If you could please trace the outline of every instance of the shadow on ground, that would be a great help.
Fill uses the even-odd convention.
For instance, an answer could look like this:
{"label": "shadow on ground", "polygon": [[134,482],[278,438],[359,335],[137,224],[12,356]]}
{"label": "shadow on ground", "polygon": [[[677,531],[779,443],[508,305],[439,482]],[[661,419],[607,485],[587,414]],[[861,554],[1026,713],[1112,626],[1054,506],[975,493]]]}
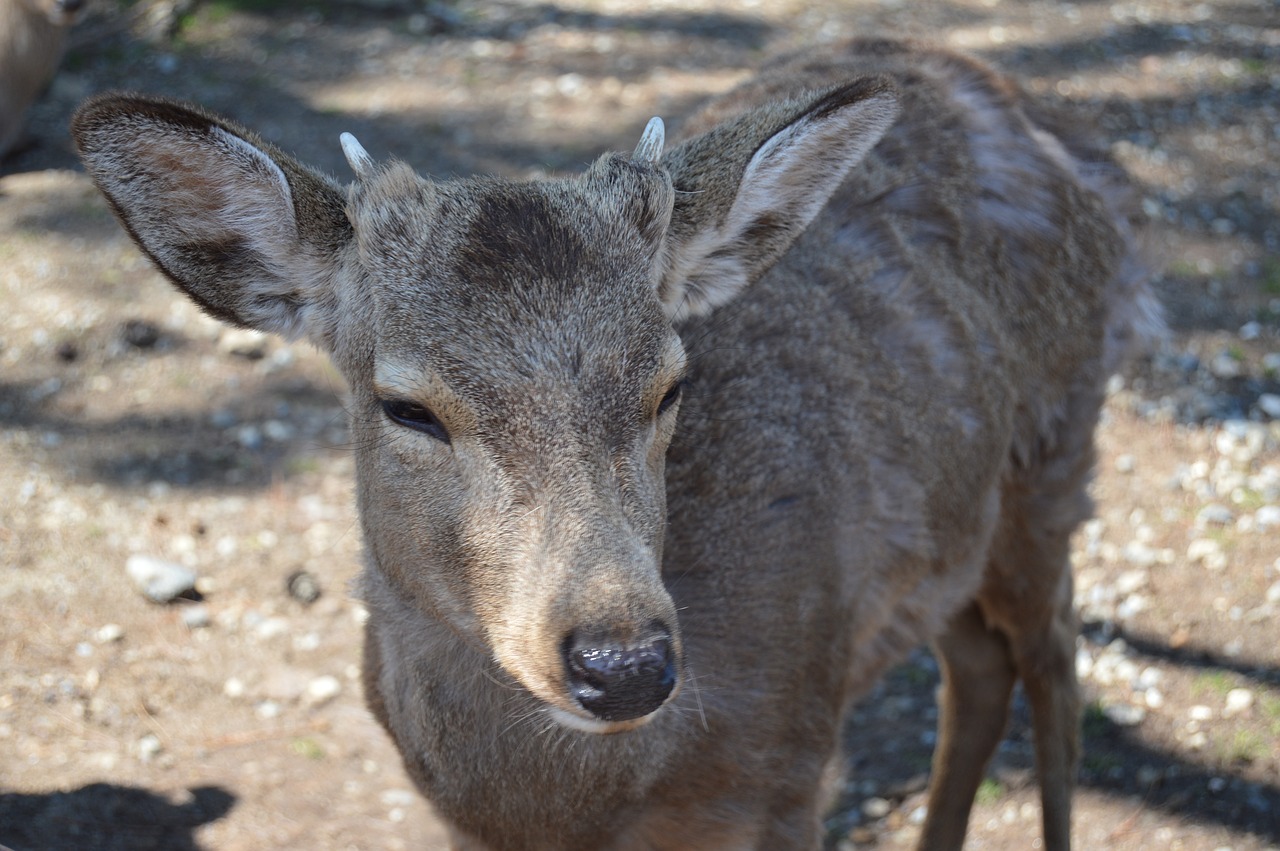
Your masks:
{"label": "shadow on ground", "polygon": [[194,836],[195,829],[225,816],[237,802],[233,795],[219,787],[199,787],[189,790],[187,802],[175,803],[148,790],[96,782],[72,791],[29,794],[0,792],[0,842],[16,851],[175,851],[202,851]]}

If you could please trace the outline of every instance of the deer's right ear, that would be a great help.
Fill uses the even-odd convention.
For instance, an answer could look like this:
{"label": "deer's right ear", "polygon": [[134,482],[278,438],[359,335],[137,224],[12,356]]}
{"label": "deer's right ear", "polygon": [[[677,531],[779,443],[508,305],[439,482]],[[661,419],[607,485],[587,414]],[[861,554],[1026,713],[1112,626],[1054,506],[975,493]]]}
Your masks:
{"label": "deer's right ear", "polygon": [[248,131],[194,107],[160,99],[111,94],[94,97],[79,108],[72,121],[73,136],[85,166],[136,243],[175,284],[212,315],[229,322],[297,338],[304,335],[331,352],[339,316],[334,283],[344,246],[351,241],[352,231],[344,211],[345,195],[335,184],[264,143]]}

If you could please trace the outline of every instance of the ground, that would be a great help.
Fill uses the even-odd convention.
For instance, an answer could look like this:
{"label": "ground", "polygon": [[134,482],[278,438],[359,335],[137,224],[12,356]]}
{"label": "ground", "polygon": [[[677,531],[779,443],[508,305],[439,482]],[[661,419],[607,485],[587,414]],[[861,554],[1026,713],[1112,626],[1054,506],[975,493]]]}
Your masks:
{"label": "ground", "polygon": [[[225,331],[173,292],[131,246],[76,164],[64,127],[74,104],[99,89],[130,88],[195,100],[251,126],[305,160],[344,175],[337,133],[352,130],[375,157],[399,156],[434,176],[491,171],[520,177],[579,167],[605,149],[631,149],[650,114],[676,125],[700,100],[731,85],[768,55],[870,32],[910,33],[939,40],[998,62],[1033,92],[1095,122],[1142,194],[1171,334],[1112,384],[1100,436],[1096,519],[1077,534],[1073,553],[1082,621],[1078,666],[1088,703],[1075,831],[1078,848],[1241,850],[1280,848],[1280,303],[1280,12],[1271,0],[1075,2],[788,0],[444,2],[101,1],[76,32],[63,71],[32,116],[33,146],[0,167],[0,703],[0,843],[15,849],[435,849],[443,833],[363,706],[356,676],[363,611],[346,590],[360,558],[340,379],[314,350]],[[849,781],[828,823],[830,848],[906,848],[918,832],[933,722],[936,666],[922,649],[860,705],[848,723]],[[978,798],[968,848],[1035,848],[1039,824],[1022,702]],[[125,571],[137,554],[183,564],[199,575],[195,596],[162,606],[143,598]]]}

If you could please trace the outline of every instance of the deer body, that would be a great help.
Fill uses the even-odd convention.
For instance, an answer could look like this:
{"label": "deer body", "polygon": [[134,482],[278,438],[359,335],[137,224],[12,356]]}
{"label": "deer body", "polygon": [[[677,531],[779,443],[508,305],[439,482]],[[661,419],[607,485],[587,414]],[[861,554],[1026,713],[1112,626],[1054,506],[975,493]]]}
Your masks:
{"label": "deer body", "polygon": [[839,730],[845,709],[910,648],[937,637],[945,685],[924,847],[958,849],[984,764],[1002,735],[1012,683],[1022,677],[1033,708],[1048,848],[1066,849],[1078,710],[1067,537],[1089,509],[1085,492],[1103,383],[1150,305],[1100,163],[1048,133],[1005,81],[974,61],[917,45],[862,40],[818,60],[782,61],[692,119],[687,140],[659,158],[649,134],[632,159],[606,155],[581,178],[527,185],[486,179],[436,184],[347,148],[359,180],[347,195],[238,127],[175,104],[108,95],[83,107],[73,126],[86,164],[138,243],[176,283],[216,316],[317,341],[351,383],[360,512],[369,552],[360,590],[370,609],[364,663],[365,693],[416,782],[450,824],[458,849],[816,849],[827,790],[840,773]]}
{"label": "deer body", "polygon": [[0,159],[10,152],[20,140],[27,111],[42,93],[53,77],[64,53],[67,33],[85,4],[82,0],[0,0]]}

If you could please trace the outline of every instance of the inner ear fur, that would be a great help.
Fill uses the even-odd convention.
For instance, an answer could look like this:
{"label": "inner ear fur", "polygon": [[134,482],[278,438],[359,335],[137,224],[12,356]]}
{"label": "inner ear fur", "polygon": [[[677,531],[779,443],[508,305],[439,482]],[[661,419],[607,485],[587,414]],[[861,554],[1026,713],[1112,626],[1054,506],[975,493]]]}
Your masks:
{"label": "inner ear fur", "polygon": [[823,208],[850,169],[863,159],[894,123],[899,111],[897,90],[886,78],[872,77],[745,110],[669,151],[663,158],[676,192],[659,295],[673,320],[704,313],[733,298],[748,283],[766,272]]}
{"label": "inner ear fur", "polygon": [[132,238],[169,279],[210,314],[230,323],[296,337],[306,334],[327,345],[325,330],[336,320],[321,315],[333,298],[325,292],[341,249],[352,237],[351,227],[345,213],[345,193],[334,182],[297,162],[247,129],[193,105],[155,97],[109,93],[89,99],[72,118],[72,134],[85,166]]}

